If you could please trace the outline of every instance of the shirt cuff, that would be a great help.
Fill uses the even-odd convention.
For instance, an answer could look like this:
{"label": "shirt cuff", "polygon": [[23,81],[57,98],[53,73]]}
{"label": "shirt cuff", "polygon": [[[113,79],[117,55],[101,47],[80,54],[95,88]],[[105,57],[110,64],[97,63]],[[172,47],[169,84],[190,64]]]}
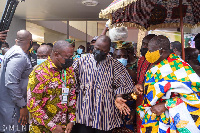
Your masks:
{"label": "shirt cuff", "polygon": [[54,122],[50,121],[47,125],[46,128],[49,129],[52,133],[53,129],[54,131],[56,127],[57,126]]}
{"label": "shirt cuff", "polygon": [[56,126],[58,125],[53,126],[50,130],[51,132],[56,129]]}
{"label": "shirt cuff", "polygon": [[21,99],[13,101],[17,104],[17,106],[21,108],[21,107],[26,106],[27,103],[25,102],[24,98]]}
{"label": "shirt cuff", "polygon": [[128,94],[133,92],[133,89],[129,88],[124,88],[120,87],[118,88],[114,91],[115,95],[122,94]]}
{"label": "shirt cuff", "polygon": [[69,121],[72,122],[72,121],[76,122],[76,120],[75,113],[69,113],[68,116]]}

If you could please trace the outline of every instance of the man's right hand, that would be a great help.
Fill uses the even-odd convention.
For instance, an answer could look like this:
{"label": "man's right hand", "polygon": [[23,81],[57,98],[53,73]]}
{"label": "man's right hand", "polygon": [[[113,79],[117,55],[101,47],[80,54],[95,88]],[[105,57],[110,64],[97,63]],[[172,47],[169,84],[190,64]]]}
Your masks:
{"label": "man's right hand", "polygon": [[143,93],[143,85],[139,84],[136,84],[134,87],[134,92],[138,95],[142,95]]}
{"label": "man's right hand", "polygon": [[115,100],[115,104],[118,109],[120,110],[121,114],[130,115],[131,110],[130,109],[126,104],[127,100],[126,100],[121,97],[117,97]]}
{"label": "man's right hand", "polygon": [[5,42],[7,35],[6,33],[9,31],[8,30],[0,32],[0,40],[1,42]]}
{"label": "man's right hand", "polygon": [[64,133],[63,126],[59,125],[55,126],[57,127],[51,132],[54,133]]}

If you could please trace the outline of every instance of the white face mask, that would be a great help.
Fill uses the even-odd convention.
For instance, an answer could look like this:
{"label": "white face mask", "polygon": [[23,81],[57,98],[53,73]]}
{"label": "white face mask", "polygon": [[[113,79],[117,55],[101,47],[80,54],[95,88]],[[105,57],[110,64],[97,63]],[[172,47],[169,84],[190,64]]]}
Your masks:
{"label": "white face mask", "polygon": [[48,59],[37,59],[37,65],[39,65]]}
{"label": "white face mask", "polygon": [[116,59],[120,62],[126,67],[127,63],[128,60],[124,58],[119,58],[121,59]]}

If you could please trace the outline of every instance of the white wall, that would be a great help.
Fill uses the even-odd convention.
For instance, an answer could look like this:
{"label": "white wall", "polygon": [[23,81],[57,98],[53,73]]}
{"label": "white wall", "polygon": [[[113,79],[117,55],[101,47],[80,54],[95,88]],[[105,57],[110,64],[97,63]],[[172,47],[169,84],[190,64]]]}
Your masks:
{"label": "white wall", "polygon": [[6,39],[6,40],[8,43],[10,47],[14,45],[15,45],[15,40],[17,37],[17,32],[20,30],[24,29],[25,31],[26,27],[26,20],[23,20],[16,17],[13,17],[10,28],[9,29],[8,35]]}
{"label": "white wall", "polygon": [[52,30],[45,30],[44,37],[44,42],[47,43],[54,43],[54,42],[59,40],[63,40],[67,39],[67,35],[65,34],[60,33]]}

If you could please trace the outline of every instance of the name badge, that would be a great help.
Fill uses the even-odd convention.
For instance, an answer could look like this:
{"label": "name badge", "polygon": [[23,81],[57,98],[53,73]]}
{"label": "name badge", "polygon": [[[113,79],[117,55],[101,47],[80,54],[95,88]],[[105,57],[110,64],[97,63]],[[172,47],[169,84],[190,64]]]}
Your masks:
{"label": "name badge", "polygon": [[62,99],[61,104],[66,104],[68,102],[68,98],[69,88],[62,88]]}
{"label": "name badge", "polygon": [[69,92],[69,88],[62,88],[62,94],[68,94]]}

